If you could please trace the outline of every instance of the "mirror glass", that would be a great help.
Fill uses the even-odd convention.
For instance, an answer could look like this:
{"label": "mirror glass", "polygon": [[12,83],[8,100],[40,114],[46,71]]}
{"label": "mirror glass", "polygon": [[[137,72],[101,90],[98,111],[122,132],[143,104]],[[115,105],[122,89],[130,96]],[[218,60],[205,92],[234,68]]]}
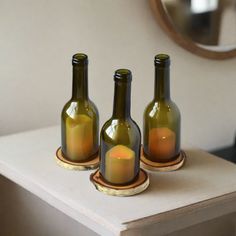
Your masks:
{"label": "mirror glass", "polygon": [[164,8],[173,26],[177,32],[181,34],[185,37],[191,40],[199,46],[208,50],[223,52],[225,52],[236,49],[236,0],[161,0]]}

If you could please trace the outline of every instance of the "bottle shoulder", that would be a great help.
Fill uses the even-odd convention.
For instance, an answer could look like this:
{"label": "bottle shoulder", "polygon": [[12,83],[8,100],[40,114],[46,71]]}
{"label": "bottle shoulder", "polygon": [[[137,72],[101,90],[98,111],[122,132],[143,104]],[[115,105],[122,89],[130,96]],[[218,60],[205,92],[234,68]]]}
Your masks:
{"label": "bottle shoulder", "polygon": [[163,114],[167,113],[171,114],[175,114],[176,116],[180,116],[180,111],[178,107],[175,103],[175,102],[171,100],[161,101],[152,100],[146,107],[145,111],[144,112],[144,116],[154,117],[159,114],[161,113]]}
{"label": "bottle shoulder", "polygon": [[67,117],[73,118],[79,115],[87,115],[90,117],[94,117],[95,115],[98,119],[98,110],[95,104],[90,100],[74,100],[70,99],[63,107],[61,115]]}
{"label": "bottle shoulder", "polygon": [[102,128],[106,129],[106,128],[111,126],[118,127],[116,126],[122,127],[139,129],[138,125],[137,124],[132,118],[126,119],[116,119],[111,117],[111,118],[107,120],[104,124]]}
{"label": "bottle shoulder", "polygon": [[135,121],[130,118],[131,119],[124,120],[111,118],[105,122],[102,128],[101,133],[102,136],[114,136],[114,134],[119,133],[124,135],[128,135],[128,134],[137,136],[141,136],[141,133],[139,128]]}
{"label": "bottle shoulder", "polygon": [[99,114],[99,113],[98,109],[96,105],[93,101],[89,99],[88,101],[91,108],[94,112],[94,113]]}

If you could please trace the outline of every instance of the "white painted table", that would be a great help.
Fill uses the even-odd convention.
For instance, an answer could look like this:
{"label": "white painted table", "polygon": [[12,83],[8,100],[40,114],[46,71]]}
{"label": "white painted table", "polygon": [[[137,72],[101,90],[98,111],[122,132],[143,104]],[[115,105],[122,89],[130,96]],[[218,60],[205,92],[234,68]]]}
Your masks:
{"label": "white painted table", "polygon": [[157,173],[149,172],[151,183],[149,189],[139,195],[125,198],[107,196],[97,191],[88,179],[92,171],[82,172],[67,170],[56,165],[54,158],[55,152],[60,143],[60,127],[53,127],[44,129],[6,136],[0,138],[0,173],[37,196],[54,207],[101,235],[163,235],[231,213],[236,212],[236,165],[218,158],[202,151],[194,149],[186,149],[188,158],[185,166],[180,171],[165,173]]}

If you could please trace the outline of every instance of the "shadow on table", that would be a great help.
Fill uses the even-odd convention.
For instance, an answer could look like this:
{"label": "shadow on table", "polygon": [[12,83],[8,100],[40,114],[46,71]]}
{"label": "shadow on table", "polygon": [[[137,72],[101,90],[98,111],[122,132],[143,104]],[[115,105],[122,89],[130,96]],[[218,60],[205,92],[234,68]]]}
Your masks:
{"label": "shadow on table", "polygon": [[[225,165],[232,165],[232,164],[223,160],[216,158],[215,156],[205,152],[198,149],[189,149],[185,150],[187,157],[186,161],[184,165],[181,169],[175,171],[169,172],[157,172],[149,171],[150,183],[149,187],[144,194],[157,193],[159,196],[163,194],[169,194],[192,193],[201,191],[201,189],[209,188],[209,181],[212,181],[213,176],[217,173],[221,173],[221,167]],[[214,189],[216,186],[213,184],[218,184],[213,182],[210,186]]]}

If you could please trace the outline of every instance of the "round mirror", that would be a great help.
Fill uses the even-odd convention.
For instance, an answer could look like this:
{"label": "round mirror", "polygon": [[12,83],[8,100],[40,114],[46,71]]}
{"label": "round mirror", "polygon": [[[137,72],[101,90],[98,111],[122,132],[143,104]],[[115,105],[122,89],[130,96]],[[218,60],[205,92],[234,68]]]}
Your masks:
{"label": "round mirror", "polygon": [[230,58],[236,56],[236,0],[150,0],[152,8],[160,25],[168,34],[173,40],[186,49],[195,54],[205,57],[215,59],[221,59]]}

